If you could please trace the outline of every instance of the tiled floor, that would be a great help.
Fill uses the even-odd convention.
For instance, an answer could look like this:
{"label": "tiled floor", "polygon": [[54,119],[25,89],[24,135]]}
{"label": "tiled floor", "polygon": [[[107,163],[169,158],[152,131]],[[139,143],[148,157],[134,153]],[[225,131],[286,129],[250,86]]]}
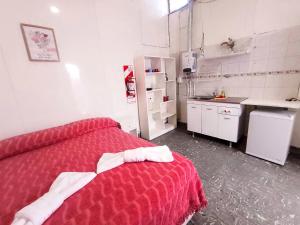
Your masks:
{"label": "tiled floor", "polygon": [[182,126],[173,131],[152,141],[158,144],[166,144],[172,149],[184,155],[193,161],[202,179],[209,204],[206,210],[199,213],[195,214],[189,225],[274,225],[300,225],[300,153],[291,153],[285,166],[283,167],[249,156],[244,153],[245,143],[236,144],[230,149],[227,142],[199,135],[194,138],[187,132],[185,127]]}

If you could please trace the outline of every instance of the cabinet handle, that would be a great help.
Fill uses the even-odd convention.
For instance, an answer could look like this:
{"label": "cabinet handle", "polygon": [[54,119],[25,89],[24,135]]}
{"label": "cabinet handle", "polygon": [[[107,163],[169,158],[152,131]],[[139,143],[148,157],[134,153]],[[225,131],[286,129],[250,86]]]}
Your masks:
{"label": "cabinet handle", "polygon": [[230,120],[230,118],[224,117],[225,120]]}
{"label": "cabinet handle", "polygon": [[211,111],[213,109],[211,108],[205,108],[209,111]]}
{"label": "cabinet handle", "polygon": [[190,108],[196,109],[196,107],[192,107]]}

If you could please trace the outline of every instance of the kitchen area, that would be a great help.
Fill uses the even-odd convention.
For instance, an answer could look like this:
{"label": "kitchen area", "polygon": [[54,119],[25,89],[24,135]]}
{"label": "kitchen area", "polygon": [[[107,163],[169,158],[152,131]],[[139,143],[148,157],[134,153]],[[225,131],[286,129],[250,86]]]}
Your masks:
{"label": "kitchen area", "polygon": [[213,21],[221,26],[226,22],[232,22],[225,20],[215,21],[203,12],[210,10],[201,4],[190,2],[189,6],[177,14],[178,18],[171,18],[179,25],[177,30],[173,30],[171,37],[175,47],[171,50],[179,61],[177,84],[178,82],[178,104],[177,111],[179,122],[187,123],[187,129],[192,135],[199,134],[228,141],[230,147],[239,141],[242,136],[247,136],[247,142],[246,153],[284,166],[291,145],[300,149],[300,51],[299,47],[300,39],[300,26],[281,27],[260,32],[249,31],[243,35],[237,35],[236,29],[211,32],[206,26]]}
{"label": "kitchen area", "polygon": [[246,154],[270,161],[281,165],[285,164],[290,148],[291,140],[295,123],[296,113],[300,108],[300,101],[292,102],[284,100],[257,100],[249,98],[231,97],[216,98],[212,96],[194,96],[187,99],[187,130],[192,132],[193,138],[196,133],[228,141],[230,149],[233,143],[237,143],[243,135],[247,136]]}

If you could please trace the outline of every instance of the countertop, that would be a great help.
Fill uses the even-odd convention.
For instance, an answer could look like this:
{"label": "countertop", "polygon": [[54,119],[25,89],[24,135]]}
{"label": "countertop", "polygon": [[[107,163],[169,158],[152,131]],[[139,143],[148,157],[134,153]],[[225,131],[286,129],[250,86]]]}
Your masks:
{"label": "countertop", "polygon": [[215,99],[207,100],[199,99],[195,99],[189,98],[188,101],[195,101],[208,102],[219,103],[236,104],[242,104],[240,103],[244,101],[248,98],[234,97],[228,97],[224,99]]}
{"label": "countertop", "polygon": [[242,105],[248,105],[261,106],[276,107],[283,108],[296,109],[300,109],[300,101],[289,102],[289,101],[282,100],[262,99],[253,99],[249,98],[241,102]]}

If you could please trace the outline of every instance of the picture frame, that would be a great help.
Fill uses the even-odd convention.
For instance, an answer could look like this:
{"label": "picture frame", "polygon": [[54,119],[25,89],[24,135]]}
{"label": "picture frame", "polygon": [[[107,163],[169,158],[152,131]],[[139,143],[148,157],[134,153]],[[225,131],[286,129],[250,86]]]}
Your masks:
{"label": "picture frame", "polygon": [[55,36],[54,29],[52,28],[40,26],[29,24],[21,23],[20,25],[25,45],[28,57],[30,61],[45,62],[60,62],[60,57]]}

